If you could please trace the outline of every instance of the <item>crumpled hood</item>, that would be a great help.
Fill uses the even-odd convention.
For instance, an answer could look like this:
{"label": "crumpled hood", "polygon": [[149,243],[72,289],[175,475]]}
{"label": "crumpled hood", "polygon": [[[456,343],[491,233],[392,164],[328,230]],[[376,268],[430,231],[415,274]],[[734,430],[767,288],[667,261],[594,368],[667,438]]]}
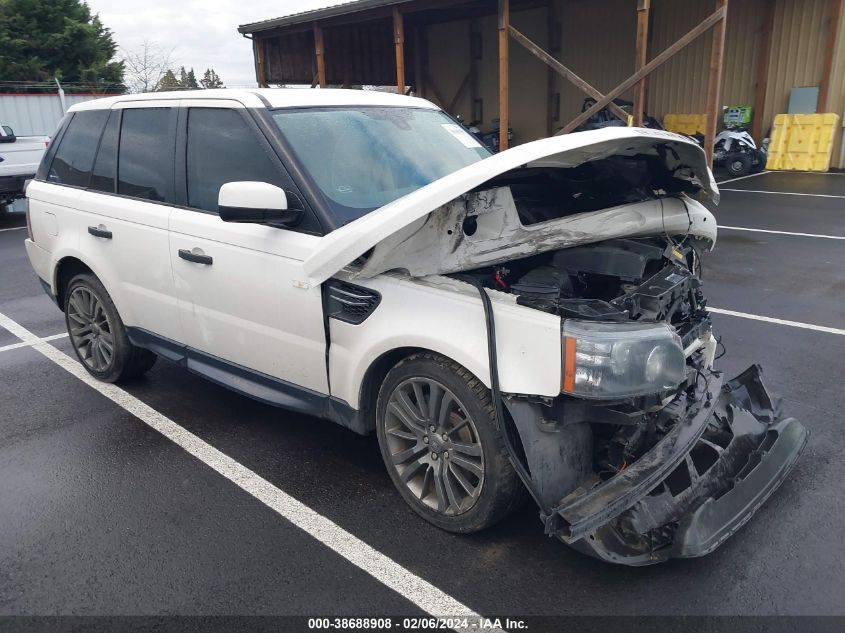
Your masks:
{"label": "crumpled hood", "polygon": [[[401,252],[392,252],[386,258],[384,250],[407,249],[412,234],[426,225],[426,216],[499,175],[521,167],[567,168],[616,155],[656,154],[660,145],[670,151],[662,152],[665,161],[676,177],[686,179],[698,186],[704,196],[718,203],[719,192],[702,150],[692,139],[674,133],[643,128],[623,128],[615,127],[548,138],[518,146],[463,168],[427,185],[332,232],[321,239],[318,247],[303,263],[308,285],[318,285],[384,241],[393,242],[380,250],[381,266],[365,266],[361,276],[371,276],[393,268],[404,268],[412,274],[428,274],[454,272],[456,264],[432,262],[415,273],[413,266],[403,266]],[[542,251],[553,247],[549,240],[545,240]],[[579,215],[588,216],[607,212],[603,210]],[[431,252],[432,259],[438,259],[438,253]],[[568,243],[563,239],[559,247],[565,247]],[[713,219],[713,236],[715,240],[715,223]]]}

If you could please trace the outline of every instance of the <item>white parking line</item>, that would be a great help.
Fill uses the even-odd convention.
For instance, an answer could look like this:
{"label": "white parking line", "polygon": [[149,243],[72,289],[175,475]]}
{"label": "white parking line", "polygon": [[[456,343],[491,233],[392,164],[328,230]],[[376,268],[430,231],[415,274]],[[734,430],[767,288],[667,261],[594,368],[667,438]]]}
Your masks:
{"label": "white parking line", "polygon": [[26,226],[22,226],[24,227],[15,227],[0,229],[0,232],[11,231],[17,230],[21,230],[26,229]]}
{"label": "white parking line", "polygon": [[839,240],[845,240],[845,236],[837,236],[818,234],[814,234],[795,232],[762,229],[730,226],[718,225],[718,229],[723,229],[741,231],[745,231],[796,236],[819,238]]}
{"label": "white parking line", "polygon": [[[18,343],[6,345],[7,346],[0,347],[0,352],[32,346],[32,342],[25,342],[23,341]],[[65,332],[40,338],[38,340],[46,342],[55,340],[67,337],[69,335]]]}
{"label": "white parking line", "polygon": [[771,172],[764,171],[756,173],[738,177],[731,179],[722,181],[716,183],[721,189],[721,185],[740,180],[751,178],[765,174]]}
{"label": "white parking line", "polygon": [[845,195],[819,194],[792,192],[771,191],[759,190],[733,189],[725,188],[720,187],[720,191],[740,192],[747,193],[756,193],[780,195],[805,196],[810,197],[835,198],[837,199],[841,198],[845,198]]}
{"label": "white parking line", "polygon": [[712,313],[725,315],[766,322],[781,325],[817,331],[832,334],[845,336],[845,329],[841,329],[787,320],[780,319],[730,310],[708,307],[707,310]]}
{"label": "white parking line", "polygon": [[[38,337],[12,319],[0,313],[0,325],[47,358],[173,442],[327,547],[432,616],[464,618],[476,623],[482,618],[466,606],[337,525],[193,434],[116,385],[99,382],[88,374],[78,362]],[[477,623],[473,628],[481,628]]]}

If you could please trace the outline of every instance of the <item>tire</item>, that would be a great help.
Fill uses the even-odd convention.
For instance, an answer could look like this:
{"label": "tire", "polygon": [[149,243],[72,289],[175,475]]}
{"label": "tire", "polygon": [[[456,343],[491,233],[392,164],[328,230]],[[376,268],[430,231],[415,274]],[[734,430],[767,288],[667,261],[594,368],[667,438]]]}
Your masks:
{"label": "tire", "polygon": [[767,154],[762,152],[758,150],[756,161],[752,166],[752,173],[760,173],[765,169],[767,161]]}
{"label": "tire", "polygon": [[[415,512],[437,527],[454,533],[470,533],[489,527],[502,519],[523,502],[525,493],[523,486],[508,459],[505,444],[497,424],[489,390],[465,368],[441,356],[430,353],[421,353],[406,358],[389,371],[380,389],[376,407],[376,428],[381,452],[390,477],[402,497]],[[417,406],[421,398],[424,407]]]}
{"label": "tire", "polygon": [[751,156],[744,152],[737,152],[729,155],[725,162],[727,170],[732,177],[739,177],[747,175],[751,173],[752,161]]}
{"label": "tire", "polygon": [[110,383],[127,381],[142,375],[153,366],[157,358],[152,352],[131,344],[122,321],[108,293],[100,281],[92,274],[87,273],[73,276],[64,293],[64,308],[66,324],[72,345],[79,361],[90,374],[99,380]]}

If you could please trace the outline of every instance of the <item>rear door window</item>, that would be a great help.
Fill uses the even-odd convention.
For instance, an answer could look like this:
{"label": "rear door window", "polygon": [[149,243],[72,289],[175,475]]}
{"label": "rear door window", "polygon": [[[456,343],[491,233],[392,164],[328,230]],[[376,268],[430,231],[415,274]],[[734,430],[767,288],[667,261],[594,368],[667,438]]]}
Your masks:
{"label": "rear door window", "polygon": [[54,156],[48,175],[48,180],[53,183],[81,187],[87,187],[90,179],[94,158],[100,138],[109,115],[109,110],[80,111],[74,114],[65,133],[62,138]]}
{"label": "rear door window", "polygon": [[128,108],[123,110],[119,144],[117,193],[137,198],[161,202],[173,202],[174,158],[176,120],[174,108]]}
{"label": "rear door window", "polygon": [[100,142],[91,177],[89,189],[110,193],[115,193],[115,179],[117,163],[120,111],[115,110],[111,112]]}

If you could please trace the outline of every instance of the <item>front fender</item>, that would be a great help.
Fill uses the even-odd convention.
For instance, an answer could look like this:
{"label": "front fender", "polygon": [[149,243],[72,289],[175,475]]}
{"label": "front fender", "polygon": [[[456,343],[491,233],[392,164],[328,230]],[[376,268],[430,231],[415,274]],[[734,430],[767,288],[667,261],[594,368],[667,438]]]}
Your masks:
{"label": "front fender", "polygon": [[[372,279],[354,281],[382,293],[382,301],[368,319],[357,325],[330,319],[329,371],[332,395],[358,409],[361,387],[368,370],[383,355],[399,348],[419,348],[440,354],[462,365],[489,388],[490,384],[486,325],[482,305],[476,289],[465,282],[443,277],[412,279],[391,275],[382,275]],[[507,295],[491,292],[495,320],[500,382],[502,392],[554,397],[560,392],[561,376],[560,317],[517,305]]]}

